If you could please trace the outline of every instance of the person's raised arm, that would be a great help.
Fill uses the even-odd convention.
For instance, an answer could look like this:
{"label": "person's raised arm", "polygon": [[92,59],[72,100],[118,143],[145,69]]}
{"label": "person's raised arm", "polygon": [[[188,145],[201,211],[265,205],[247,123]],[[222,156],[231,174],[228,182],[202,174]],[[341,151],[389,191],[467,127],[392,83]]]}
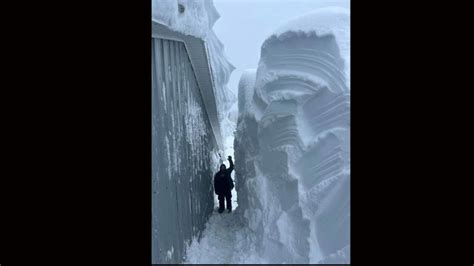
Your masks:
{"label": "person's raised arm", "polygon": [[230,166],[228,170],[229,174],[230,173],[233,171],[234,167],[233,160],[232,162],[232,157],[230,156],[228,156],[228,160],[230,164]]}

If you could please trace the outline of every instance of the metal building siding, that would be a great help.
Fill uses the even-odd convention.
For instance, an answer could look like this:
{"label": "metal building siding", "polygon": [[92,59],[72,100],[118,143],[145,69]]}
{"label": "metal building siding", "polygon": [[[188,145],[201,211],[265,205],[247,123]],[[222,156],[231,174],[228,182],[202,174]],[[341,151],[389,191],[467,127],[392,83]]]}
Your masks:
{"label": "metal building siding", "polygon": [[182,34],[171,30],[167,27],[158,23],[154,22],[152,24],[152,37],[183,42],[187,51],[190,62],[193,69],[200,92],[204,101],[204,106],[212,128],[212,133],[214,134],[214,138],[218,146],[222,149],[222,138],[220,130],[220,126],[218,117],[214,83],[213,84],[212,70],[209,63],[208,57],[209,57],[205,42],[201,39],[191,36]]}
{"label": "metal building siding", "polygon": [[[152,263],[181,263],[185,252],[185,246],[193,237],[198,235],[204,228],[205,224],[213,209],[213,189],[212,185],[213,171],[210,164],[211,160],[210,156],[212,151],[217,148],[216,142],[206,108],[205,101],[197,81],[194,67],[191,63],[188,51],[183,42],[158,38],[152,38],[152,45]],[[200,131],[197,126],[187,125],[187,121],[191,121],[203,127]]]}

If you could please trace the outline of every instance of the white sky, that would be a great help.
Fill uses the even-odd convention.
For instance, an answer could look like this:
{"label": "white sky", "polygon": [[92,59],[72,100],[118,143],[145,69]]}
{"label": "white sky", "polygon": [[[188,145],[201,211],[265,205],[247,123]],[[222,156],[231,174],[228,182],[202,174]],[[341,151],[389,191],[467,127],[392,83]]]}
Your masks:
{"label": "white sky", "polygon": [[232,74],[227,86],[237,95],[238,83],[243,70],[250,68],[257,68],[260,55],[260,47],[264,40],[275,30],[286,21],[321,7],[336,6],[350,8],[350,0],[214,0],[213,2],[221,17],[218,19],[213,28],[216,34],[223,43],[225,48],[225,53],[230,62],[236,67]]}

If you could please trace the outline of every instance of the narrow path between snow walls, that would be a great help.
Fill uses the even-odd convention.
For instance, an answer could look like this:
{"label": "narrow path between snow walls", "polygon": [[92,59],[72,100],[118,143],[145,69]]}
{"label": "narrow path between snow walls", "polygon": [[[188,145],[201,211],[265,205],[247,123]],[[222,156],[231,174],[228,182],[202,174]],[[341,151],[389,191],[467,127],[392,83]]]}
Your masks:
{"label": "narrow path between snow walls", "polygon": [[195,238],[187,249],[185,263],[350,263],[350,144],[350,125],[349,110],[350,104],[349,11],[341,8],[325,8],[297,18],[278,30],[263,43],[258,69],[244,71],[239,84],[238,117],[234,143],[235,153],[235,175],[239,206],[231,213],[219,214],[214,210],[200,238]]}

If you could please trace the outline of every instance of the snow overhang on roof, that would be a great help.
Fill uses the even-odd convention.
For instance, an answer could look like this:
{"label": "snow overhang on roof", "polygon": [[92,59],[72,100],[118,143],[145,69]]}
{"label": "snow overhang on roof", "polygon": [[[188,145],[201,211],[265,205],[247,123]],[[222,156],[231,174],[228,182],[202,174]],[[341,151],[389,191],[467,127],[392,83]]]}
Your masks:
{"label": "snow overhang on roof", "polygon": [[223,144],[221,135],[218,115],[217,110],[216,98],[214,93],[215,89],[215,85],[212,77],[211,68],[209,62],[209,56],[207,48],[203,40],[192,36],[183,34],[172,30],[162,24],[152,21],[152,38],[159,38],[183,42],[187,51],[196,79],[205,107],[205,111],[210,122],[214,136],[214,139],[219,149],[223,149]]}

